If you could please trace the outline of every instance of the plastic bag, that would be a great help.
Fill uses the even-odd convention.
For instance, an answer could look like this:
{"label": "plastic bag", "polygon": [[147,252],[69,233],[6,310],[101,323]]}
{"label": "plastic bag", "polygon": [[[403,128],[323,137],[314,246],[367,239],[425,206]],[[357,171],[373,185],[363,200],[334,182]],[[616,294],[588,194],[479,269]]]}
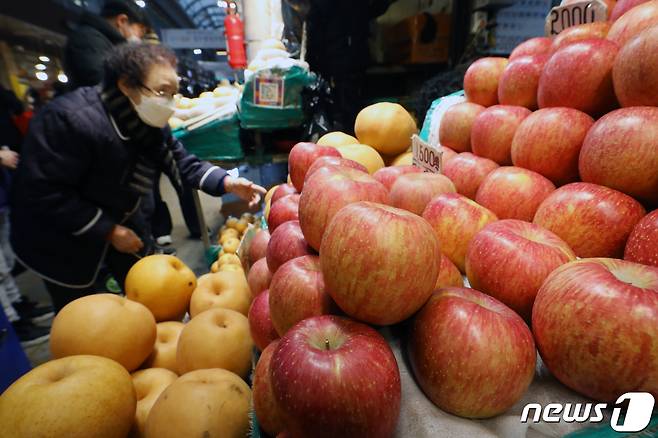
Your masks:
{"label": "plastic bag", "polygon": [[330,117],[330,108],[333,103],[330,84],[323,78],[318,76],[316,80],[309,85],[303,92],[303,109],[305,114],[311,114],[310,118],[305,121],[303,133],[304,132],[304,139],[314,142],[324,134],[333,130],[333,123]]}

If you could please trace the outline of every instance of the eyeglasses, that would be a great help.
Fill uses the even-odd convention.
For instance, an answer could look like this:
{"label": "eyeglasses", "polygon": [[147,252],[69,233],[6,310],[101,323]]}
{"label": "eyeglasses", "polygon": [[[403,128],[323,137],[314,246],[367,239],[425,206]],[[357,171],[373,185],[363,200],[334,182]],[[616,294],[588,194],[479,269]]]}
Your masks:
{"label": "eyeglasses", "polygon": [[154,95],[158,97],[164,97],[169,99],[173,99],[176,93],[170,93],[163,91],[156,91],[140,82],[139,86],[144,89],[150,92]]}

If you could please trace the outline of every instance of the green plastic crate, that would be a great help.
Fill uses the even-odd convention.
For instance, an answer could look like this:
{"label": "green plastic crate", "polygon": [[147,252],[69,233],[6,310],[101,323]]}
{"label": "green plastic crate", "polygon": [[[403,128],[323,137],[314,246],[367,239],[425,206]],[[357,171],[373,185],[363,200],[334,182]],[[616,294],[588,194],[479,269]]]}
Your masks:
{"label": "green plastic crate", "polygon": [[174,130],[173,135],[181,141],[185,147],[187,151],[195,155],[202,160],[227,161],[239,161],[245,158],[240,141],[240,128],[238,116],[235,114],[228,118],[213,121],[204,126],[190,131],[183,129]]}

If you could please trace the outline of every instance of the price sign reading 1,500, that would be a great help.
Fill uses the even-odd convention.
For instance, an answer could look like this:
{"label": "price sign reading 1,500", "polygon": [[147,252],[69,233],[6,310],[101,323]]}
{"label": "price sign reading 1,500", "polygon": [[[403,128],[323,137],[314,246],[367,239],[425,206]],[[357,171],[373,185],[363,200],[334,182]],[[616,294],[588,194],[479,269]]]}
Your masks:
{"label": "price sign reading 1,500", "polygon": [[412,138],[412,147],[413,165],[422,169],[426,172],[437,173],[441,173],[441,153],[438,149],[431,147],[417,136],[415,134]]}
{"label": "price sign reading 1,500", "polygon": [[423,148],[419,151],[419,155],[418,157],[421,162],[433,168],[438,172],[440,169],[440,160],[439,155],[435,154],[434,150],[427,148]]}

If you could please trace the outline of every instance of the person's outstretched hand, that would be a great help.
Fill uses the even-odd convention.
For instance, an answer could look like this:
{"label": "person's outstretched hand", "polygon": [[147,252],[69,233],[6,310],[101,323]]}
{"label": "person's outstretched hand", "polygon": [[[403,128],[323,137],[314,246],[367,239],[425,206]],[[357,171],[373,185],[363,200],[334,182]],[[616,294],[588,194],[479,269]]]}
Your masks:
{"label": "person's outstretched hand", "polygon": [[262,195],[266,194],[266,189],[244,178],[234,178],[229,175],[224,178],[224,187],[226,192],[234,194],[243,200],[249,202],[249,209],[255,206],[260,202]]}

